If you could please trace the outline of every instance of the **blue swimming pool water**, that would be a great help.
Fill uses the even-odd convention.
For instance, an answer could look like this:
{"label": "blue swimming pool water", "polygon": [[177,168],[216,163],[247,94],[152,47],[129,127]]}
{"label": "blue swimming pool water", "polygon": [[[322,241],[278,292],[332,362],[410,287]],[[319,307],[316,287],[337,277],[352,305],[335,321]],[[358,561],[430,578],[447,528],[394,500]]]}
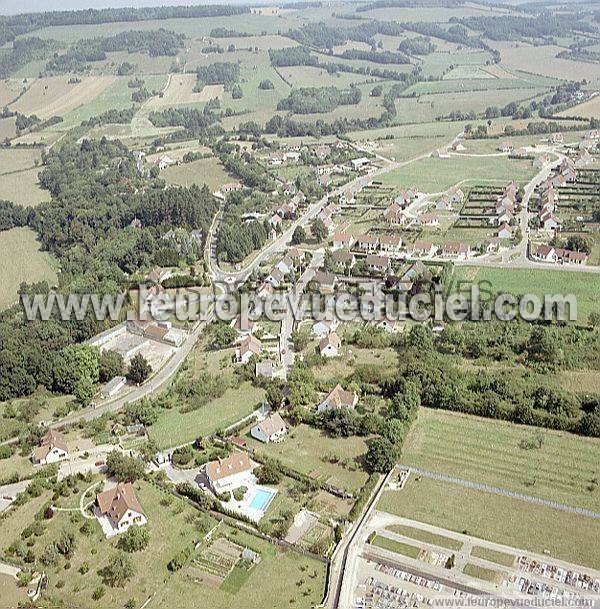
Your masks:
{"label": "blue swimming pool water", "polygon": [[265,511],[272,499],[275,494],[275,492],[263,489],[257,489],[256,493],[253,498],[250,504],[250,507],[261,511]]}

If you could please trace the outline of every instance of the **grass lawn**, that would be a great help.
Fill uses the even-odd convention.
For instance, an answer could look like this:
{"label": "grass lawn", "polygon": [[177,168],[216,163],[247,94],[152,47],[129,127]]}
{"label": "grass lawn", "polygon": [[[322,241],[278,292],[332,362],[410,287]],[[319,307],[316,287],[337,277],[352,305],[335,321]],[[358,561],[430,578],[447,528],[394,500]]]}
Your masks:
{"label": "grass lawn", "polygon": [[170,184],[175,184],[183,186],[190,186],[194,184],[202,186],[206,183],[213,192],[226,183],[236,180],[228,174],[218,159],[214,158],[207,158],[180,165],[174,165],[164,170],[160,175]]}
{"label": "grass lawn", "polygon": [[586,323],[589,315],[593,311],[600,311],[599,297],[598,276],[590,273],[543,269],[505,269],[461,267],[455,269],[455,278],[479,282],[486,281],[490,283],[490,289],[497,293],[505,292],[517,295],[533,294],[541,297],[546,294],[574,294],[577,299],[577,317],[580,323]]}
{"label": "grass lawn", "polygon": [[15,607],[24,605],[28,599],[26,589],[17,586],[17,581],[13,578],[6,575],[0,574],[0,597],[4,606],[7,607]]}
{"label": "grass lawn", "polygon": [[223,396],[194,411],[182,414],[177,408],[163,412],[156,423],[150,429],[150,438],[156,442],[159,448],[164,448],[194,441],[198,437],[208,435],[235,423],[252,412],[262,401],[264,397],[264,390],[256,389],[247,383],[235,389],[228,389]]}
{"label": "grass lawn", "polygon": [[461,542],[452,538],[430,532],[419,528],[406,525],[393,525],[387,528],[393,532],[422,542],[456,551],[460,550],[462,546]]}
{"label": "grass lawn", "polygon": [[417,559],[421,551],[420,548],[385,537],[380,536],[376,536],[371,543],[373,545],[390,551],[399,554],[415,559]]}
{"label": "grass lawn", "polygon": [[521,549],[542,553],[546,552],[556,558],[600,569],[600,545],[596,542],[600,534],[600,521],[543,506],[425,478],[417,481],[412,476],[402,490],[385,492],[378,504],[378,509],[407,518]]}
{"label": "grass lawn", "polygon": [[0,310],[4,309],[16,302],[17,298],[17,291],[20,284],[25,281],[32,283],[45,280],[52,285],[58,280],[54,268],[55,264],[50,255],[39,250],[39,244],[33,231],[28,228],[16,228],[8,231],[0,232],[0,277],[3,288],[0,294]]}
{"label": "grass lawn", "polygon": [[259,454],[276,458],[287,466],[310,476],[354,492],[358,491],[366,481],[369,476],[356,463],[357,458],[366,453],[365,439],[355,436],[348,438],[331,438],[322,434],[321,431],[305,425],[300,425],[291,429],[285,440],[277,444],[273,443],[263,444],[247,435],[248,444],[257,450]]}
{"label": "grass lawn", "polygon": [[584,508],[600,511],[600,489],[592,481],[600,475],[600,440],[576,436],[568,433],[543,430],[544,443],[541,449],[524,449],[519,447],[520,443],[534,436],[540,430],[506,422],[447,412],[421,408],[418,417],[404,445],[402,460],[407,464],[442,473]]}
{"label": "grass lawn", "polygon": [[497,571],[473,564],[467,564],[463,569],[463,574],[479,579],[493,583],[500,583],[502,578],[502,574]]}
{"label": "grass lawn", "polygon": [[427,158],[410,164],[395,171],[384,174],[381,178],[382,184],[400,188],[415,185],[425,192],[441,192],[459,183],[469,185],[480,183],[501,185],[513,179],[521,183],[529,181],[535,174],[530,161],[509,159],[505,157],[487,157],[479,158],[454,156],[450,158]]}
{"label": "grass lawn", "polygon": [[12,149],[0,149],[0,175],[3,176],[2,181],[4,181],[4,175],[27,169],[33,168],[36,162],[40,163],[41,155],[40,149],[25,148],[17,149],[19,148]]}
{"label": "grass lawn", "polygon": [[480,558],[494,563],[508,567],[513,567],[516,557],[513,555],[480,546],[474,546],[469,554],[473,557]]}

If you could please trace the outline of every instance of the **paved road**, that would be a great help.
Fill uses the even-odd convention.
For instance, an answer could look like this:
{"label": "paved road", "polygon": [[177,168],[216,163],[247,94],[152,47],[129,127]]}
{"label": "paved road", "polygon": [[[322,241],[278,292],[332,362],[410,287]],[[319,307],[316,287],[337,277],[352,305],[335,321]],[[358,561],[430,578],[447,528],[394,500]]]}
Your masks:
{"label": "paved road", "polygon": [[119,398],[95,408],[89,408],[73,413],[58,421],[51,423],[49,427],[57,427],[74,423],[83,420],[89,421],[101,417],[104,413],[119,411],[125,404],[135,402],[148,396],[163,388],[172,378],[194,347],[207,323],[211,322],[215,314],[211,312],[206,320],[199,323],[183,344],[160,370],[146,382],[133,390],[123,397]]}
{"label": "paved road", "polygon": [[26,490],[32,480],[24,480],[10,485],[0,486],[0,513],[7,509],[11,505],[18,494]]}
{"label": "paved road", "polygon": [[516,492],[485,484],[471,481],[415,467],[411,467],[411,474],[416,474],[433,479],[458,485],[471,489],[478,490],[541,505],[555,509],[588,517],[595,519],[600,519],[600,513],[585,509]]}

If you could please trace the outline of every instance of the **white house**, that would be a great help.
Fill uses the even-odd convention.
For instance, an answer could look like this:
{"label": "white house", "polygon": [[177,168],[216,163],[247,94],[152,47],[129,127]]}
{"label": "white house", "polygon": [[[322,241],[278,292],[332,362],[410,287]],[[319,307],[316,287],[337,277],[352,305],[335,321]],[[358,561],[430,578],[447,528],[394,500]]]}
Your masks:
{"label": "white house", "polygon": [[58,462],[67,459],[69,455],[68,449],[65,438],[60,432],[50,429],[42,438],[40,446],[36,448],[32,451],[31,458],[32,462],[37,465],[44,465]]}
{"label": "white house", "polygon": [[244,452],[236,452],[226,459],[220,459],[208,463],[205,468],[205,473],[208,480],[213,489],[218,493],[226,491],[231,491],[244,485],[252,471],[252,466],[248,454]]}
{"label": "white house", "polygon": [[98,514],[107,518],[113,529],[113,534],[119,534],[125,532],[131,525],[142,526],[147,523],[147,519],[135,495],[134,489],[130,483],[119,483],[113,488],[98,494],[96,497],[96,509]]}
{"label": "white house", "polygon": [[499,228],[497,236],[502,239],[511,239],[513,234],[512,229],[508,224],[504,224]]}
{"label": "white house", "polygon": [[264,443],[275,442],[281,442],[284,438],[288,430],[286,425],[279,413],[274,413],[266,418],[261,422],[251,428],[251,436]]}
{"label": "white house", "polygon": [[329,334],[337,329],[338,325],[338,320],[334,318],[335,319],[329,320],[324,319],[316,321],[313,325],[310,333],[314,336],[321,338],[325,337]]}
{"label": "white house", "polygon": [[317,412],[322,412],[331,410],[344,408],[349,409],[354,409],[358,401],[358,396],[356,392],[347,391],[342,388],[339,383],[325,398],[317,407]]}
{"label": "white house", "polygon": [[335,250],[343,248],[350,248],[353,242],[353,238],[351,234],[340,232],[333,234],[332,245],[332,249]]}
{"label": "white house", "polygon": [[319,351],[321,356],[328,357],[335,357],[340,356],[341,340],[335,331],[334,331],[321,340],[319,344]]}
{"label": "white house", "polygon": [[418,256],[422,256],[429,257],[434,256],[437,250],[437,246],[433,243],[429,241],[417,240],[413,246],[413,255]]}

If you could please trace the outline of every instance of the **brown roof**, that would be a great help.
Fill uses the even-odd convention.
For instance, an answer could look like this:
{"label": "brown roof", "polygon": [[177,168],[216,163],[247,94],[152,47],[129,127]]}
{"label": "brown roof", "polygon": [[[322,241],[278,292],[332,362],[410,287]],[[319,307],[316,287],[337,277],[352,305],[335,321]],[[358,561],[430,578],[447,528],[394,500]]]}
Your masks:
{"label": "brown roof", "polygon": [[433,247],[433,243],[429,241],[417,240],[414,244],[413,249],[416,250],[429,250]]}
{"label": "brown roof", "polygon": [[332,241],[335,242],[333,243],[338,242],[350,244],[352,237],[351,235],[347,233],[338,232],[333,235]]}
{"label": "brown roof", "polygon": [[380,244],[399,246],[401,243],[401,238],[397,236],[391,235],[380,236]]}
{"label": "brown roof", "polygon": [[240,354],[243,354],[249,351],[257,355],[262,352],[262,344],[260,340],[252,335],[250,335],[243,339],[240,344]]}
{"label": "brown roof", "polygon": [[126,512],[130,509],[144,515],[144,513],[134,493],[133,486],[129,483],[119,483],[114,487],[97,495],[96,502],[102,515],[107,515],[115,522],[120,522]]}
{"label": "brown roof", "polygon": [[258,424],[259,429],[268,437],[274,434],[286,429],[287,427],[284,421],[278,412],[272,414],[268,417]]}
{"label": "brown roof", "polygon": [[469,246],[463,243],[451,241],[446,241],[448,242],[444,242],[442,248],[444,252],[451,253],[465,253],[469,251]]}
{"label": "brown roof", "polygon": [[356,392],[347,391],[342,388],[339,383],[327,396],[323,402],[334,408],[349,407],[353,406],[357,396]]}
{"label": "brown roof", "polygon": [[362,234],[364,235],[360,235],[357,239],[359,243],[376,244],[378,243],[378,237],[369,235],[367,234]]}
{"label": "brown roof", "polygon": [[322,351],[328,346],[332,346],[338,349],[341,347],[341,341],[339,337],[336,332],[332,332],[321,340],[319,344],[320,351]]}
{"label": "brown roof", "polygon": [[68,453],[68,447],[64,435],[57,431],[50,428],[42,438],[40,446],[33,450],[33,455],[36,460],[39,461],[45,458],[49,453],[55,447]]}
{"label": "brown roof", "polygon": [[366,258],[366,263],[368,266],[387,267],[389,266],[390,260],[386,256],[382,256],[370,254]]}
{"label": "brown roof", "polygon": [[206,466],[206,474],[211,481],[215,481],[246,471],[250,471],[252,466],[251,465],[248,454],[244,452],[237,452],[225,459],[220,459],[216,461],[209,462]]}

